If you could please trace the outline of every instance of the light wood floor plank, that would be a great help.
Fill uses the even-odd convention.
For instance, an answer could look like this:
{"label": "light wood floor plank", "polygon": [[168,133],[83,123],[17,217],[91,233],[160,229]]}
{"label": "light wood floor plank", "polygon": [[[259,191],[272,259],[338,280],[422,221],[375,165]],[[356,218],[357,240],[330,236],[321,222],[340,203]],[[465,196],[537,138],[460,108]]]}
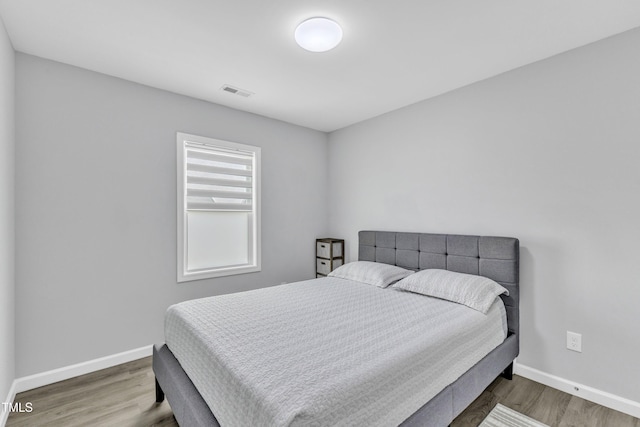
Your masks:
{"label": "light wood floor plank", "polygon": [[157,405],[155,401],[155,383],[151,365],[151,358],[149,357],[18,394],[15,402],[31,402],[33,406],[33,413],[11,413],[6,427],[62,426],[178,426],[167,402]]}
{"label": "light wood floor plank", "polygon": [[572,396],[559,390],[548,387],[546,386],[531,409],[526,415],[537,420],[544,422],[549,425],[554,426],[559,425],[566,411]]}
{"label": "light wood floor plank", "polygon": [[638,427],[640,420],[635,418],[574,396],[572,396],[565,413],[559,425],[561,427]]}
{"label": "light wood floor plank", "polygon": [[540,398],[546,387],[543,385],[519,376],[514,376],[508,393],[504,393],[507,391],[497,387],[494,391],[498,394],[500,403],[506,406],[530,417],[535,409]]}
{"label": "light wood floor plank", "polygon": [[[62,426],[66,427],[83,426],[107,426],[130,427],[149,426],[176,427],[177,423],[166,400],[161,404],[155,404],[154,377],[151,367],[151,358],[149,357],[18,394],[16,401],[24,405],[30,401],[33,405],[33,413],[11,413],[6,427]],[[498,402],[553,427],[640,427],[640,420],[570,395],[519,376],[515,376],[512,381],[499,377],[452,423],[452,427],[477,427]]]}

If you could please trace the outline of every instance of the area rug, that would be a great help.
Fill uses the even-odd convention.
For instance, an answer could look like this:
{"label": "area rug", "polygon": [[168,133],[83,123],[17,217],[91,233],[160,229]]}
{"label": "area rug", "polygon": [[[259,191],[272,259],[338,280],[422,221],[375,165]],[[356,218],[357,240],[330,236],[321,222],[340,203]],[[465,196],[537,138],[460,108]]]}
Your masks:
{"label": "area rug", "polygon": [[549,426],[524,415],[498,403],[480,425],[479,427],[549,427]]}

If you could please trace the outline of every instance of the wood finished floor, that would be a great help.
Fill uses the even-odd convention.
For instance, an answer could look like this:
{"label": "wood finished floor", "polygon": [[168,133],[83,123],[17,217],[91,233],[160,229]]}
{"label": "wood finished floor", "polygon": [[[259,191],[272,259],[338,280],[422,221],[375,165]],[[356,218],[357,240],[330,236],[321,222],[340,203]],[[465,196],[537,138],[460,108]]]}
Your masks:
{"label": "wood finished floor", "polygon": [[[166,401],[161,404],[155,404],[154,378],[149,357],[18,394],[14,402],[21,402],[23,406],[28,402],[33,403],[32,413],[11,413],[6,427],[74,426],[178,426]],[[640,427],[640,420],[515,375],[512,381],[499,378],[464,412],[452,423],[452,427],[477,427],[495,405],[499,403],[554,427]]]}

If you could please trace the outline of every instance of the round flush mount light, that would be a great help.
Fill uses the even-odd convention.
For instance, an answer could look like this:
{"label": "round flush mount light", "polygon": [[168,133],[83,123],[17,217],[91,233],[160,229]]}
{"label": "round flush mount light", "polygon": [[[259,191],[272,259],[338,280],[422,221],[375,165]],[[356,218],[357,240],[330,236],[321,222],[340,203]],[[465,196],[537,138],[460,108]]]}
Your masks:
{"label": "round flush mount light", "polygon": [[314,17],[306,20],[299,24],[295,31],[295,39],[298,45],[307,50],[313,52],[324,52],[333,49],[341,42],[343,34],[342,29],[338,23],[330,19],[321,17]]}

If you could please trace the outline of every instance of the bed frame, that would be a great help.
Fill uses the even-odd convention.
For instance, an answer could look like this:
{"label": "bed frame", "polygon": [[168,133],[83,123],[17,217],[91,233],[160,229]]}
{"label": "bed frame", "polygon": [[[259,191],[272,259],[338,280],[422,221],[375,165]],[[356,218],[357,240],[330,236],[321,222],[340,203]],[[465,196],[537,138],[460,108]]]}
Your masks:
{"label": "bed frame", "polygon": [[[376,231],[359,231],[359,260],[386,263],[414,270],[436,268],[488,277],[496,281],[509,290],[509,296],[502,295],[507,314],[508,335],[504,342],[497,347],[473,367],[403,422],[400,426],[447,426],[468,406],[500,375],[511,379],[513,372],[513,361],[519,353],[519,240],[514,238]],[[166,395],[175,417],[181,427],[214,427],[219,425],[214,415],[167,346],[163,344],[153,347],[153,368],[156,378],[156,402],[162,402]]]}

